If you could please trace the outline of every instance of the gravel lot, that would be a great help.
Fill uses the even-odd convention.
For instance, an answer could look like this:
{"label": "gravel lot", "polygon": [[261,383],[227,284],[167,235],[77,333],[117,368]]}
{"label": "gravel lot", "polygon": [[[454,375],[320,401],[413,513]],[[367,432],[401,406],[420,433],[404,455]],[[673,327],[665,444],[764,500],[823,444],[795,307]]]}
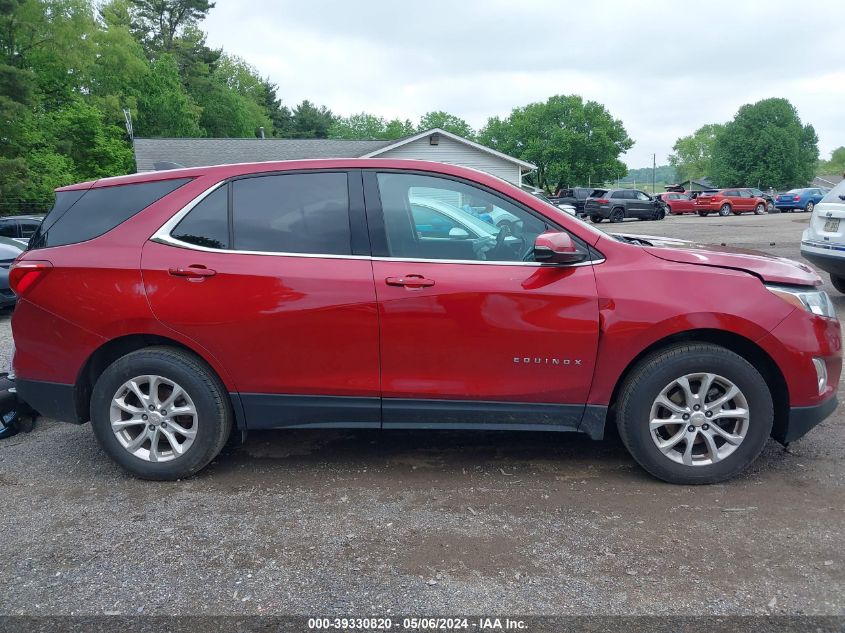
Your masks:
{"label": "gravel lot", "polygon": [[[599,442],[564,434],[287,431],[254,433],[237,453],[222,456],[200,476],[180,483],[156,483],[134,480],[115,467],[98,448],[89,429],[40,419],[33,432],[0,442],[0,614],[458,614],[845,614],[845,471],[845,408],[787,451],[772,441],[747,475],[726,484],[706,487],[667,486],[638,469],[615,436]],[[671,236],[756,248],[795,259],[807,215],[673,217],[661,222],[629,222],[613,230]],[[9,315],[0,316],[0,361],[9,353]],[[828,286],[841,317],[845,311],[845,298]]]}

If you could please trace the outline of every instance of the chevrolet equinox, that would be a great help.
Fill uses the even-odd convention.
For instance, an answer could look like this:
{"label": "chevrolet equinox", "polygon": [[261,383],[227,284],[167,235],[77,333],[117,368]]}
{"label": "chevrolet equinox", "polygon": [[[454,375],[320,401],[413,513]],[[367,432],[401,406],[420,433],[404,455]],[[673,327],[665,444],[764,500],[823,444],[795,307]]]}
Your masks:
{"label": "chevrolet equinox", "polygon": [[[840,325],[819,277],[807,266],[765,254],[664,239],[606,234],[496,177],[466,168],[418,161],[353,159],[226,165],[137,174],[59,188],[54,206],[10,271],[10,283],[20,299],[13,318],[17,394],[41,414],[76,423],[89,421],[103,450],[129,472],[147,479],[178,479],[194,474],[213,460],[233,432],[273,428],[476,429],[580,432],[599,440],[613,422],[634,459],[656,477],[679,484],[711,483],[737,475],[758,456],[770,435],[783,444],[799,438],[834,410],[842,360]],[[489,219],[506,215],[513,220],[497,225]]]}

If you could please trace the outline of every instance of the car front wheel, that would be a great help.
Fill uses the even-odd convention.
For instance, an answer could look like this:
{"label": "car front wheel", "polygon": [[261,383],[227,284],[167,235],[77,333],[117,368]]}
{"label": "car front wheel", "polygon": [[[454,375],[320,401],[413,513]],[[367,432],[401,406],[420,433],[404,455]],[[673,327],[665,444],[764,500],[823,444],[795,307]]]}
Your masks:
{"label": "car front wheel", "polygon": [[773,402],[768,386],[756,368],[742,357],[722,347],[704,343],[687,343],[673,346],[653,354],[638,365],[624,382],[618,404],[617,423],[622,440],[635,460],[651,474],[667,482],[681,484],[707,484],[729,479],[746,469],[759,455],[771,432],[773,421]]}
{"label": "car front wheel", "polygon": [[624,210],[620,208],[615,208],[617,209],[613,209],[609,217],[609,221],[612,223],[622,222],[625,218],[625,214]]}
{"label": "car front wheel", "polygon": [[760,214],[765,214],[765,205],[761,203],[760,203],[756,205],[755,210],[755,214],[761,215]]}
{"label": "car front wheel", "polygon": [[703,211],[699,211],[697,212],[700,217],[706,217],[710,214],[707,212]]}
{"label": "car front wheel", "polygon": [[845,294],[845,277],[838,276],[831,274],[830,276],[831,282],[835,289],[839,292]]}
{"label": "car front wheel", "polygon": [[110,365],[99,377],[93,389],[90,411],[93,430],[98,441],[107,454],[122,467],[140,478],[156,480],[174,480],[191,476],[206,466],[220,451],[230,435],[233,417],[227,391],[221,381],[205,363],[188,353],[170,347],[150,347],[127,354]]}

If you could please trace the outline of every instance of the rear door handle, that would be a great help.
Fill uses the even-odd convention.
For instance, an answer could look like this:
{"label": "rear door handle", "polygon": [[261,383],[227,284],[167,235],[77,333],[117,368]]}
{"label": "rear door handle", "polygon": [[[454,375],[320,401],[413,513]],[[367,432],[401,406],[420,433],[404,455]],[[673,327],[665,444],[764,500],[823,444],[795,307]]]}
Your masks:
{"label": "rear door handle", "polygon": [[428,287],[435,285],[435,281],[416,274],[410,274],[400,277],[388,277],[384,280],[386,284],[392,286],[401,286],[412,289]]}
{"label": "rear door handle", "polygon": [[177,277],[183,277],[197,280],[216,275],[216,271],[208,268],[202,265],[190,265],[186,267],[169,268],[169,275]]}

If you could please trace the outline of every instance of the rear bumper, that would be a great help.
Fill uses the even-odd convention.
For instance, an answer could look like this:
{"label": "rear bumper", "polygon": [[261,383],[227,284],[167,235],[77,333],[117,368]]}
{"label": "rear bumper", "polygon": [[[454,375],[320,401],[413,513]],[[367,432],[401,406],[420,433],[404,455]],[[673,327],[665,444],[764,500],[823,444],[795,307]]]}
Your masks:
{"label": "rear bumper", "polygon": [[77,406],[77,396],[75,386],[70,384],[64,384],[42,381],[25,380],[19,378],[15,381],[19,399],[23,401],[42,416],[76,424],[81,424],[87,421],[87,416],[80,416]]}
{"label": "rear bumper", "polygon": [[845,245],[829,243],[828,244],[809,241],[804,240],[801,244],[801,255],[813,264],[825,272],[832,273],[839,276],[845,276]]}
{"label": "rear bumper", "polygon": [[782,444],[787,444],[802,437],[834,412],[838,405],[837,396],[833,396],[817,405],[804,407],[791,407],[789,413],[787,424],[773,432],[772,437]]}

